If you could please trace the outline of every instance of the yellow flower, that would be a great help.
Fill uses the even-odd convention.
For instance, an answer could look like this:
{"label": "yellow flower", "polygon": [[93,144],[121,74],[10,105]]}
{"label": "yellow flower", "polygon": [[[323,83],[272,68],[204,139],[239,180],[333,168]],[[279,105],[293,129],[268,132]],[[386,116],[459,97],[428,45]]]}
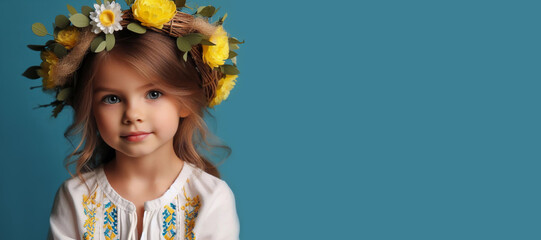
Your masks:
{"label": "yellow flower", "polygon": [[43,88],[48,89],[54,88],[55,86],[55,81],[51,77],[53,73],[54,66],[56,65],[58,61],[58,57],[52,52],[48,50],[46,51],[41,52],[41,58],[43,61],[41,64],[41,68],[38,72],[39,75],[43,78],[42,83],[43,81]]}
{"label": "yellow flower", "polygon": [[214,107],[216,105],[220,104],[222,101],[227,99],[231,90],[235,86],[238,75],[225,75],[225,77],[219,80],[217,89],[216,90],[216,95],[209,104],[210,107]]}
{"label": "yellow flower", "polygon": [[227,34],[221,25],[220,25],[210,37],[209,41],[213,42],[216,45],[203,45],[203,53],[202,55],[203,61],[211,67],[214,68],[224,64],[225,60],[229,57],[229,46]]}
{"label": "yellow flower", "polygon": [[71,26],[58,32],[55,41],[63,45],[66,49],[72,49],[76,44],[79,38],[79,31],[75,26]]}
{"label": "yellow flower", "polygon": [[134,16],[143,26],[152,27],[162,29],[164,24],[168,22],[175,16],[176,12],[176,6],[174,2],[169,0],[136,0],[131,8]]}

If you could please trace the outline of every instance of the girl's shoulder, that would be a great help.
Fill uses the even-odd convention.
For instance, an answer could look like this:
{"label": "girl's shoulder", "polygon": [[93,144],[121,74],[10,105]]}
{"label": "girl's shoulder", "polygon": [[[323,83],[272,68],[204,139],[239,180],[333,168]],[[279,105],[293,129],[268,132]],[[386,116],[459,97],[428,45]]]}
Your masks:
{"label": "girl's shoulder", "polygon": [[189,190],[192,194],[196,194],[208,199],[209,198],[221,198],[226,197],[231,198],[233,197],[233,193],[228,183],[225,181],[208,173],[197,167],[193,164],[186,162],[185,161],[185,165],[191,173],[188,176],[185,183],[184,182],[183,190]]}
{"label": "girl's shoulder", "polygon": [[96,189],[98,181],[97,180],[97,175],[98,167],[89,172],[82,173],[81,176],[84,180],[84,181],[76,175],[69,178],[64,181],[61,185],[59,190],[62,190],[71,195],[81,195],[75,193],[88,193],[89,189],[93,191]]}

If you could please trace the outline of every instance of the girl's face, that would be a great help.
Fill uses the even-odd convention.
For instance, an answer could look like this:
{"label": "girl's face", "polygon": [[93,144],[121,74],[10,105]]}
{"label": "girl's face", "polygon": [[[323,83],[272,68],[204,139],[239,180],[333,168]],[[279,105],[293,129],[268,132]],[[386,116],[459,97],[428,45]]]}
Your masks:
{"label": "girl's face", "polygon": [[118,152],[131,157],[139,157],[153,153],[157,150],[172,147],[172,140],[177,130],[179,122],[179,117],[186,117],[189,113],[177,103],[174,98],[155,86],[151,81],[140,76],[133,70],[126,67],[126,64],[111,59],[102,65],[99,72],[94,80],[93,99],[92,108],[99,132],[104,141]]}

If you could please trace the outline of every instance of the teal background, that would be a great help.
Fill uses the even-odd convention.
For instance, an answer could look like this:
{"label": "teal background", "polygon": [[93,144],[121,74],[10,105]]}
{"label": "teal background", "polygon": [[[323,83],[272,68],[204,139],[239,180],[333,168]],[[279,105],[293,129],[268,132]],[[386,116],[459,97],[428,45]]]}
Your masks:
{"label": "teal background", "polygon": [[[212,125],[216,132],[233,150],[233,154],[219,169],[235,194],[243,239],[541,239],[540,148],[540,128],[541,2],[537,1],[305,1],[222,1],[196,1],[222,7],[217,16],[229,13],[224,27],[233,36],[246,41],[239,51],[238,63],[241,73],[229,99],[213,110],[216,120]],[[61,162],[72,148],[62,136],[71,119],[71,111],[63,111],[57,119],[50,118],[51,108],[31,109],[39,104],[48,103],[53,98],[30,86],[39,85],[41,80],[32,81],[21,76],[26,68],[40,63],[38,53],[25,48],[27,44],[40,44],[51,38],[35,36],[30,29],[33,22],[42,22],[49,28],[57,14],[68,14],[65,3],[75,6],[90,5],[92,1],[7,1],[3,5],[2,23],[0,149],[1,212],[0,225],[3,239],[45,239],[49,214],[55,191],[68,176]]]}

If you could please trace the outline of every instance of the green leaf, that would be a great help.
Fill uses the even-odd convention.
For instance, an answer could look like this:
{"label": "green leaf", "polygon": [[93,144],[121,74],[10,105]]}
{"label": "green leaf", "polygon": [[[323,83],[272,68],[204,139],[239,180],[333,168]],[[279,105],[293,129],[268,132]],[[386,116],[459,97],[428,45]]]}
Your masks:
{"label": "green leaf", "polygon": [[209,5],[210,6],[203,6],[199,8],[198,7],[197,14],[198,14],[204,17],[209,17],[209,18],[213,16],[216,10],[213,6]]}
{"label": "green leaf", "polygon": [[94,9],[88,6],[83,6],[81,10],[82,10],[82,14],[88,17],[89,17],[90,13],[94,11]]}
{"label": "green leaf", "polygon": [[178,49],[184,52],[188,52],[191,48],[192,47],[189,41],[183,37],[178,37],[176,42],[177,44]]}
{"label": "green leaf", "polygon": [[30,79],[36,79],[40,78],[40,77],[37,70],[41,69],[41,67],[39,66],[32,66],[28,68],[22,75]]}
{"label": "green leaf", "polygon": [[57,27],[55,27],[53,33],[54,38],[57,38],[58,32],[62,30],[63,29],[61,29]]}
{"label": "green leaf", "polygon": [[67,55],[67,50],[63,45],[59,44],[55,44],[54,49],[54,51],[53,49],[55,55],[59,58],[61,58]]}
{"label": "green leaf", "polygon": [[95,50],[95,54],[96,53],[103,51],[106,47],[107,45],[106,41],[102,41],[97,47]]}
{"label": "green leaf", "polygon": [[201,6],[197,8],[196,13],[197,14],[203,10],[206,6]]}
{"label": "green leaf", "polygon": [[106,42],[106,47],[107,51],[109,51],[114,47],[115,43],[115,36],[112,34],[106,34],[105,40]]}
{"label": "green leaf", "polygon": [[236,44],[229,44],[229,49],[231,50],[235,50],[239,49],[238,45]]}
{"label": "green leaf", "polygon": [[97,36],[93,39],[91,43],[90,48],[92,52],[96,52],[96,50],[101,43],[104,42],[105,42],[102,36],[100,35],[98,36]]}
{"label": "green leaf", "polygon": [[187,60],[188,52],[190,51],[186,51],[183,55],[183,58],[186,63]]}
{"label": "green leaf", "polygon": [[73,15],[77,14],[77,10],[72,6],[68,4],[67,3],[67,8],[71,15]]}
{"label": "green leaf", "polygon": [[174,1],[176,6],[178,7],[176,8],[183,8],[185,6],[186,0],[176,0]]}
{"label": "green leaf", "polygon": [[41,51],[45,50],[45,46],[43,45],[28,45],[26,46],[32,50],[37,51]]}
{"label": "green leaf", "polygon": [[227,64],[225,64],[220,67],[222,72],[223,73],[227,75],[236,75],[240,73],[236,66],[231,65]]}
{"label": "green leaf", "polygon": [[80,13],[75,13],[77,14],[72,15],[69,19],[74,26],[81,28],[86,27],[88,26],[90,21],[88,17]]}
{"label": "green leaf", "polygon": [[127,5],[130,6],[134,4],[135,0],[125,0]]}
{"label": "green leaf", "polygon": [[130,31],[141,34],[147,33],[146,32],[147,29],[139,24],[134,22],[133,22],[129,24],[128,25],[127,27]]}
{"label": "green leaf", "polygon": [[96,2],[99,6],[100,5],[103,3],[99,0],[96,0]]}
{"label": "green leaf", "polygon": [[71,92],[71,88],[63,88],[57,95],[56,99],[59,101],[63,101],[68,98]]}
{"label": "green leaf", "polygon": [[243,44],[245,41],[244,40],[241,42],[237,39],[233,37],[229,37],[231,38],[228,38],[228,42],[231,44]]}
{"label": "green leaf", "polygon": [[220,18],[219,18],[218,22],[221,26],[225,20],[227,16],[227,13],[225,13],[224,16],[223,16]]}
{"label": "green leaf", "polygon": [[45,45],[48,46],[52,45],[56,43],[56,41],[52,40],[48,40]]}
{"label": "green leaf", "polygon": [[213,43],[206,39],[201,39],[200,44],[205,45],[213,45],[211,46],[215,45],[217,45]]}
{"label": "green leaf", "polygon": [[38,36],[44,36],[48,34],[48,33],[45,27],[42,23],[35,23],[32,25],[32,29],[33,33],[37,35]]}
{"label": "green leaf", "polygon": [[237,56],[237,53],[233,51],[229,51],[229,55],[227,59],[230,59]]}
{"label": "green leaf", "polygon": [[64,104],[59,104],[58,106],[57,104],[53,110],[53,115],[52,115],[55,119],[62,110],[64,106]]}
{"label": "green leaf", "polygon": [[237,63],[237,58],[236,57],[232,57],[234,58],[231,58],[231,60],[234,65],[235,67]]}
{"label": "green leaf", "polygon": [[203,34],[199,33],[191,33],[181,37],[183,38],[191,44],[192,46],[200,43],[201,39],[203,39]]}

